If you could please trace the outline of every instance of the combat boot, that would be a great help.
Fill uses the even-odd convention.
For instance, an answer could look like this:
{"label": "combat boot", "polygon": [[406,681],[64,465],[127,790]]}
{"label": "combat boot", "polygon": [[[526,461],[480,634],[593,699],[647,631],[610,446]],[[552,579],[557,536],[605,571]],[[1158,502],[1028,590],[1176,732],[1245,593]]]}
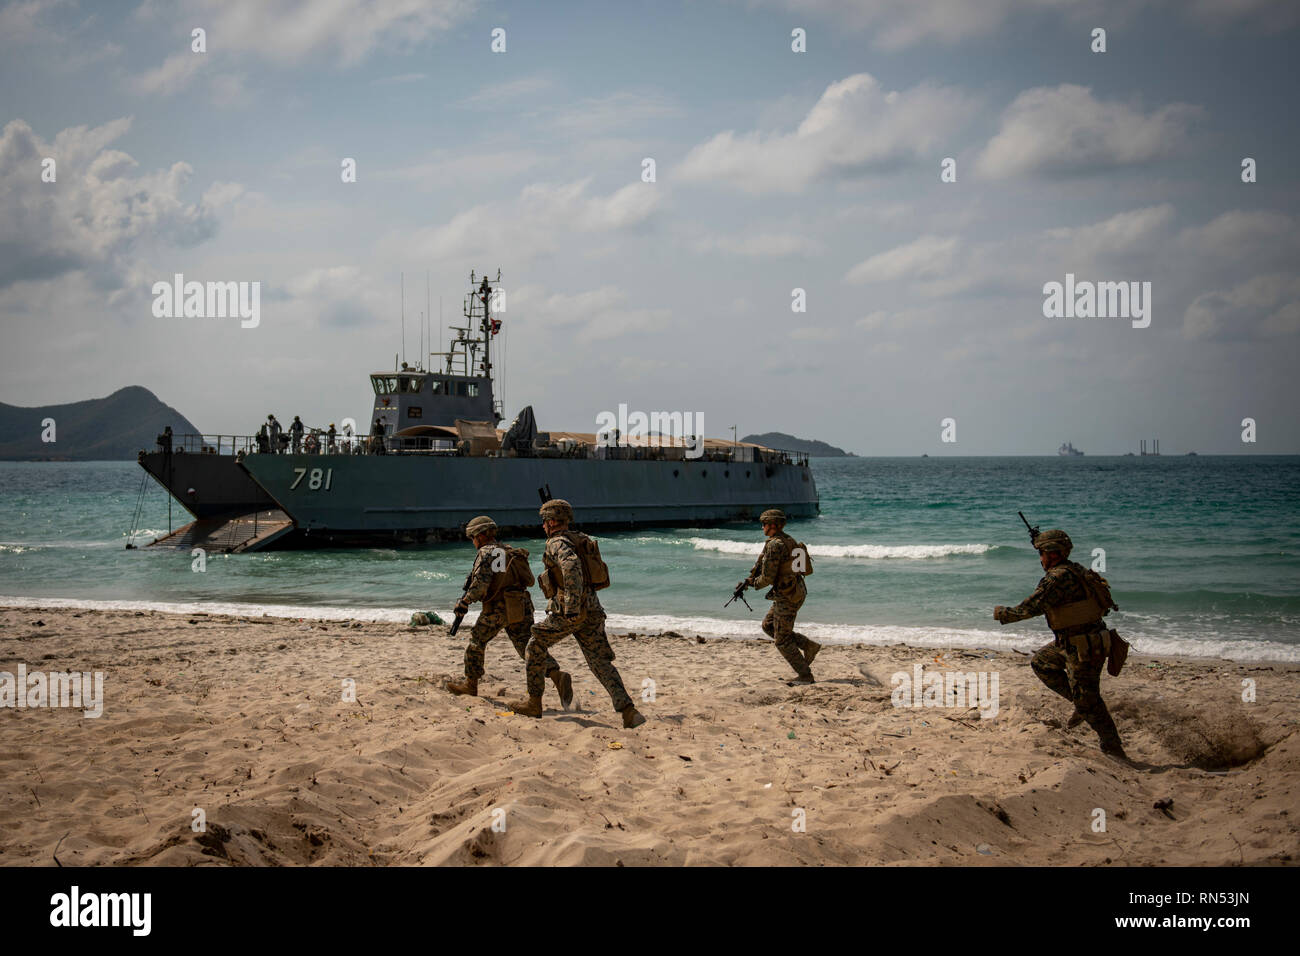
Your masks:
{"label": "combat boot", "polygon": [[821,644],[810,639],[807,639],[809,647],[804,653],[806,662],[810,667],[817,655],[822,648]]}
{"label": "combat boot", "polygon": [[567,711],[573,700],[573,693],[571,676],[565,671],[556,671],[550,676],[558,694],[563,709]]}
{"label": "combat boot", "polygon": [[629,703],[621,712],[623,720],[623,726],[627,729],[638,727],[646,722],[646,718],[636,709],[634,704]]}
{"label": "combat boot", "polygon": [[1079,710],[1075,709],[1067,720],[1066,725],[1067,729],[1072,729],[1085,721],[1085,717]]}
{"label": "combat boot", "polygon": [[1121,743],[1117,738],[1111,741],[1103,742],[1100,749],[1103,753],[1125,762],[1131,762],[1128,757]]}
{"label": "combat boot", "polygon": [[815,683],[815,679],[810,671],[806,673],[797,675],[796,677],[787,681],[787,684],[791,686],[796,685],[806,685]]}
{"label": "combat boot", "polygon": [[477,696],[478,688],[478,682],[476,678],[466,676],[464,683],[459,683],[447,682],[446,689],[454,695],[460,695]]}
{"label": "combat boot", "polygon": [[542,700],[540,696],[530,696],[530,697],[509,703],[507,706],[516,714],[539,719],[542,715]]}

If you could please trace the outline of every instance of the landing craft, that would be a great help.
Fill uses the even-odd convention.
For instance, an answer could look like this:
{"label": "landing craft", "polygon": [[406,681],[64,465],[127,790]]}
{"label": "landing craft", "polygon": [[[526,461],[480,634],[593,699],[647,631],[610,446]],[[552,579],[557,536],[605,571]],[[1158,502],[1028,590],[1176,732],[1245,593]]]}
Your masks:
{"label": "landing craft", "polygon": [[539,535],[538,505],[551,497],[570,499],[584,530],[622,530],[660,526],[702,526],[754,520],[765,508],[779,507],[794,519],[818,515],[819,497],[807,454],[690,435],[636,435],[538,430],[532,406],[525,406],[506,427],[496,396],[492,346],[503,322],[492,315],[494,286],[471,273],[464,326],[456,326],[448,352],[431,353],[429,367],[419,364],[369,375],[375,398],[368,437],[344,436],[332,443],[314,433],[298,452],[275,453],[248,436],[161,435],[158,450],[140,453],[139,462],[196,520],[158,540],[153,545],[223,552],[319,546],[385,546],[461,537],[465,523],[476,514],[491,514],[506,534]]}

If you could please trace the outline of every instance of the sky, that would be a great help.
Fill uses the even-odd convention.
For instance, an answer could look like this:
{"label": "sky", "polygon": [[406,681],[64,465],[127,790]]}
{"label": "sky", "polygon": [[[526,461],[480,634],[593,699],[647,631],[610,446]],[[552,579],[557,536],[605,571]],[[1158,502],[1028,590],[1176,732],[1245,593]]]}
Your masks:
{"label": "sky", "polygon": [[[506,305],[498,351],[505,418],[531,403],[543,430],[593,431],[602,410],[701,414],[709,436],[783,431],[869,455],[1052,455],[1064,440],[1092,454],[1121,454],[1157,437],[1165,454],[1299,454],[1300,195],[1295,114],[1300,6],[1291,0],[786,0],[539,4],[445,0],[187,0],[133,3],[20,0],[0,7],[0,401],[24,407],[78,401],[142,384],[207,432],[251,434],[268,412],[314,425],[369,417],[369,373],[390,369],[402,347],[403,280],[406,361],[419,361],[421,313],[432,313],[434,331],[458,321],[471,270],[501,273]],[[155,316],[153,285],[178,273],[193,282],[260,282],[261,320]],[[1067,279],[1150,288],[1149,318],[1045,315],[1046,286]],[[355,160],[356,182],[344,182],[343,160]]]}

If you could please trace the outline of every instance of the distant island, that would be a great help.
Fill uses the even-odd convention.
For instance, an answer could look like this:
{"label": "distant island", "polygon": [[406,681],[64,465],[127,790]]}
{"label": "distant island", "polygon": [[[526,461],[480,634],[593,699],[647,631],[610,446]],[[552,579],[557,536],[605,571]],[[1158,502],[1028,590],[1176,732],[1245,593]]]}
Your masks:
{"label": "distant island", "polygon": [[813,457],[857,457],[852,453],[821,441],[802,439],[785,433],[772,432],[745,436],[740,440],[767,447],[806,453]]}
{"label": "distant island", "polygon": [[[128,386],[102,398],[51,406],[23,407],[0,403],[0,460],[134,460],[140,449],[154,449],[157,436],[169,424],[176,435],[199,433],[198,428],[176,410],[160,401],[152,392],[142,386]],[[41,440],[48,429],[42,422],[53,418],[55,442]]]}

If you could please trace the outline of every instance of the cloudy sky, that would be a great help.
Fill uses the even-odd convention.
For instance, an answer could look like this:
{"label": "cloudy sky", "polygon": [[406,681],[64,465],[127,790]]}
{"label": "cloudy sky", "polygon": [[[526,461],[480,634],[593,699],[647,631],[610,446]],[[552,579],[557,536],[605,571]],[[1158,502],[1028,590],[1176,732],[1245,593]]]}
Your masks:
{"label": "cloudy sky", "polygon": [[[501,271],[507,295],[504,396],[507,417],[531,402],[544,429],[594,430],[597,412],[616,408],[701,412],[710,435],[778,430],[829,441],[863,454],[1051,454],[1064,439],[1096,455],[1136,450],[1139,437],[1159,437],[1166,453],[1300,453],[1300,200],[1295,113],[1300,6],[1292,0],[711,0],[649,4],[476,2],[472,0],[192,0],[124,3],[24,0],[0,7],[0,402],[31,406],[103,396],[125,385],[144,385],[207,431],[250,433],[268,411],[318,424],[369,413],[368,372],[390,368],[401,346],[400,275],[406,273],[406,358],[416,359],[428,271],[433,313],[456,319],[471,269]],[[179,272],[193,280],[261,282],[261,325],[245,330],[237,319],[155,318],[151,285]],[[1043,285],[1078,280],[1151,282],[1151,325],[1136,329],[1127,318],[1045,318]],[[956,419],[956,444],[940,442],[943,418]],[[1240,442],[1245,417],[1257,421],[1257,444]],[[357,182],[342,182],[342,159],[356,159]],[[1257,182],[1242,182],[1243,158],[1256,160]],[[56,182],[42,182],[43,159],[56,160]],[[206,52],[192,52],[194,28],[205,30]],[[1094,29],[1105,29],[1106,52],[1092,52]],[[941,181],[944,159],[955,160],[956,182]],[[791,50],[796,28],[806,31],[806,53]],[[806,312],[793,312],[794,290],[804,289]]]}

